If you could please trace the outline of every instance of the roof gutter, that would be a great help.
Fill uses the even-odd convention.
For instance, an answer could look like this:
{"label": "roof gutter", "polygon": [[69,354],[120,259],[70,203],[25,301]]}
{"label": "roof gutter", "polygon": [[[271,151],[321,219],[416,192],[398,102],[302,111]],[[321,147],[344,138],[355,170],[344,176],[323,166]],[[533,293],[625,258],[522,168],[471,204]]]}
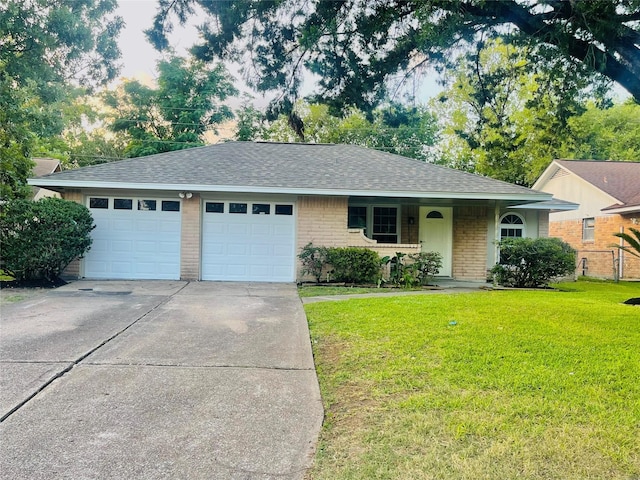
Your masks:
{"label": "roof gutter", "polygon": [[552,199],[552,194],[541,192],[507,194],[503,193],[457,192],[426,192],[404,191],[364,190],[328,189],[316,188],[270,187],[215,185],[172,184],[77,181],[70,180],[62,181],[44,178],[33,178],[28,180],[29,185],[52,189],[70,188],[75,189],[107,189],[130,190],[161,190],[178,191],[191,190],[195,192],[251,193],[307,195],[334,196],[369,196],[399,198],[437,198],[470,199],[513,200],[528,202],[548,201]]}

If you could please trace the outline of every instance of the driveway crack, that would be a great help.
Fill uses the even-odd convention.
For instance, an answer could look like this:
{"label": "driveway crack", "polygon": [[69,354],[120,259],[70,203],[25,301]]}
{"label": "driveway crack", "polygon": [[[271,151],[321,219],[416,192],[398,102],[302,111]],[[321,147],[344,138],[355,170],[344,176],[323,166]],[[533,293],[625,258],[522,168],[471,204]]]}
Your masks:
{"label": "driveway crack", "polygon": [[76,359],[70,361],[71,363],[65,368],[60,371],[42,385],[35,391],[11,409],[0,418],[0,424],[8,418],[23,407],[37,395],[58,379],[65,375],[81,362],[104,346],[111,342],[140,321],[156,310],[170,301],[173,297],[179,293],[191,283],[187,281],[182,287],[165,298],[154,306],[121,329]]}

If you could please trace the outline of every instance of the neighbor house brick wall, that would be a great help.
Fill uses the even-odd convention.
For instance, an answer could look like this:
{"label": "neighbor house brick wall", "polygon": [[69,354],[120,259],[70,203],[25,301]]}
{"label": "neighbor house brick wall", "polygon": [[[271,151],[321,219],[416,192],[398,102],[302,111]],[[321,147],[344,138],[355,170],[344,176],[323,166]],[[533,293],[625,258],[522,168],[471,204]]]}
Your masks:
{"label": "neighbor house brick wall", "polygon": [[485,280],[487,275],[486,262],[488,234],[487,227],[487,207],[455,207],[453,213],[453,258],[452,273],[453,277],[459,280]]}
{"label": "neighbor house brick wall", "polygon": [[[633,222],[631,218],[619,215],[595,216],[594,241],[586,241],[582,240],[583,228],[583,219],[574,220],[550,221],[549,236],[560,238],[577,250],[577,274],[603,278],[613,278],[614,273],[613,266],[613,257],[618,258],[618,250],[611,244],[619,244],[619,239],[612,235],[618,232],[622,226],[627,233],[629,227],[639,228]],[[640,259],[628,254],[623,254],[622,278],[635,279],[640,278]],[[586,259],[587,270],[583,272],[583,259]]]}
{"label": "neighbor house brick wall", "polygon": [[[75,259],[65,268],[61,275],[63,278],[72,279],[76,279],[80,278],[80,259]],[[84,195],[78,190],[69,190],[62,193],[62,198],[66,200],[71,201],[82,204],[84,204]]]}
{"label": "neighbor house brick wall", "polygon": [[199,194],[193,194],[191,199],[184,198],[181,202],[182,217],[181,218],[181,245],[180,278],[183,280],[196,280],[200,279],[201,235],[201,203]]}

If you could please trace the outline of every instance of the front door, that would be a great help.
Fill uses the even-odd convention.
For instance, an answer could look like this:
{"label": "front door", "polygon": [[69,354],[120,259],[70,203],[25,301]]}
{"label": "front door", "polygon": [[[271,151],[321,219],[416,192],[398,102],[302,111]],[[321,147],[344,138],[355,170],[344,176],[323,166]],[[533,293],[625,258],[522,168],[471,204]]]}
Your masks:
{"label": "front door", "polygon": [[429,252],[434,251],[442,254],[442,267],[437,276],[452,277],[452,207],[420,207],[419,236],[423,252]]}

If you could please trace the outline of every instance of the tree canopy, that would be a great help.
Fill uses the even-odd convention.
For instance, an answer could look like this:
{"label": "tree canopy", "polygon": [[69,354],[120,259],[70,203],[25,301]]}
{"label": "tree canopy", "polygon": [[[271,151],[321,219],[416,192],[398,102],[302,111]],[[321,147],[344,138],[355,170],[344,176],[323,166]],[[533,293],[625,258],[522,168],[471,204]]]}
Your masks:
{"label": "tree canopy", "polygon": [[443,148],[444,152],[453,151],[453,166],[466,158],[465,169],[517,184],[531,185],[556,155],[563,141],[568,135],[568,123],[570,119],[582,113],[588,100],[594,99],[603,104],[607,104],[606,88],[599,75],[589,75],[582,65],[560,61],[560,66],[550,59],[540,58],[541,53],[536,47],[516,46],[497,39],[479,43],[476,51],[469,51],[450,72],[451,85],[436,98],[432,105],[444,128],[445,138],[450,135],[449,144],[459,143],[453,148]]}
{"label": "tree canopy", "polygon": [[118,72],[117,60],[120,54],[117,44],[117,37],[123,25],[122,19],[114,15],[117,0],[4,0],[0,5],[0,176],[2,185],[1,196],[4,200],[28,195],[30,191],[25,182],[32,166],[29,157],[38,139],[61,134],[64,127],[61,105],[76,93],[76,87],[93,88],[112,80]]}
{"label": "tree canopy", "polygon": [[201,0],[160,0],[153,28],[146,32],[153,44],[160,49],[167,47],[167,33],[172,30],[174,18],[183,23],[198,11],[206,13],[206,18],[200,27],[203,40],[193,48],[194,55],[206,61],[217,58],[242,62],[246,79],[259,91],[277,91],[281,94],[276,100],[280,109],[290,109],[298,95],[304,68],[318,76],[319,96],[333,107],[355,106],[368,112],[386,96],[387,81],[395,74],[406,74],[429,62],[444,66],[453,55],[483,38],[501,36],[515,42],[527,42],[544,48],[548,56],[576,62],[617,82],[640,102],[640,0],[493,0],[376,0],[292,0],[270,1],[258,0],[238,2]]}
{"label": "tree canopy", "polygon": [[127,80],[114,91],[107,91],[103,96],[104,103],[112,109],[112,120],[106,122],[112,131],[127,133],[128,143],[125,150],[126,156],[134,157],[187,148],[204,144],[203,134],[220,123],[233,117],[231,109],[220,102],[238,93],[221,63],[213,67],[207,67],[202,61],[194,61],[180,57],[172,57],[158,63],[159,74],[156,87],[149,87],[136,80]]}
{"label": "tree canopy", "polygon": [[329,107],[324,104],[316,104],[299,101],[294,106],[294,112],[304,126],[303,132],[299,132],[290,125],[290,117],[284,114],[266,126],[252,106],[244,105],[239,114],[241,120],[236,131],[236,140],[254,140],[258,139],[283,142],[303,141],[317,143],[341,143],[358,145],[421,160],[435,162],[440,159],[435,156],[434,147],[438,139],[438,126],[435,118],[425,107],[414,107],[393,103],[378,108],[372,112],[371,120],[360,110],[353,108],[339,116],[331,115]]}

